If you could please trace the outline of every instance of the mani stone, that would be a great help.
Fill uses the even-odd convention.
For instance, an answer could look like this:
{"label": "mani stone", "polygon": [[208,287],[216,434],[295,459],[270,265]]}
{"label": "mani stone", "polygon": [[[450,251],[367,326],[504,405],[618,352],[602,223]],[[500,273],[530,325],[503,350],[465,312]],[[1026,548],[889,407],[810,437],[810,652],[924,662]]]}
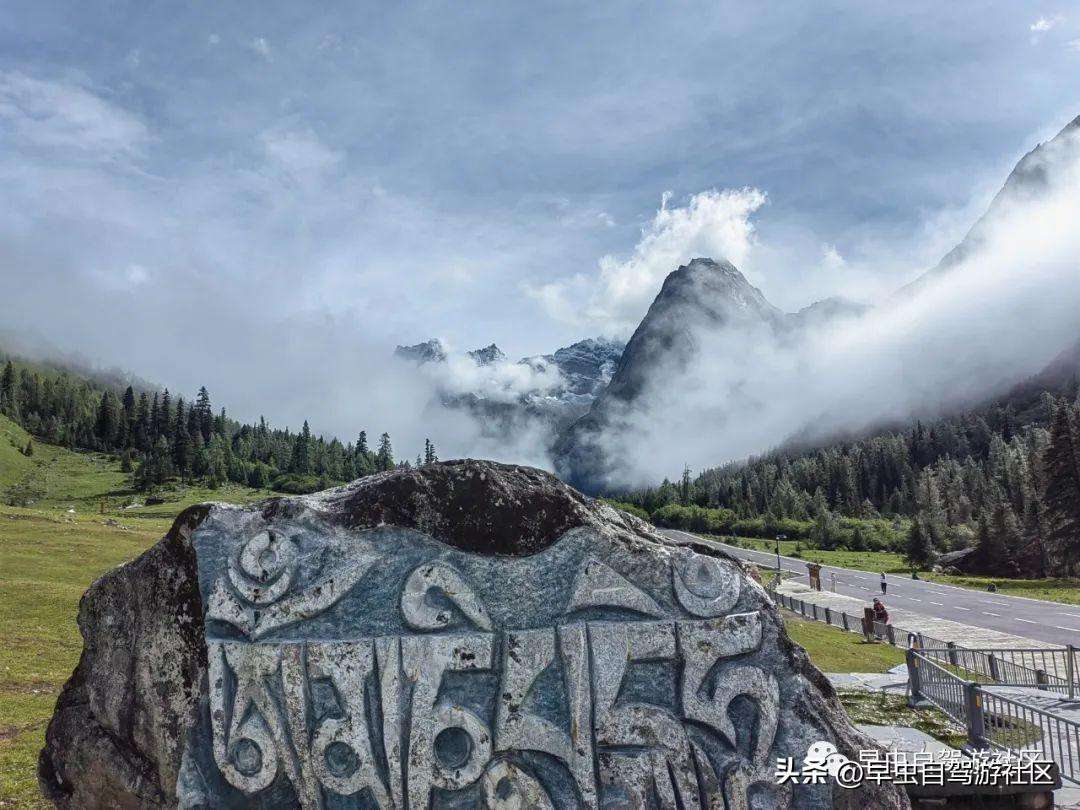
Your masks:
{"label": "mani stone", "polygon": [[81,601],[79,623],[86,644],[79,664],[59,698],[40,758],[39,777],[45,795],[61,808],[487,808],[491,810],[655,808],[747,810],[751,808],[907,808],[904,793],[888,783],[843,789],[827,776],[817,784],[776,784],[777,758],[801,762],[814,743],[829,743],[850,759],[873,744],[849,723],[827,681],[787,637],[776,606],[736,561],[711,548],[675,544],[638,519],[586,498],[543,471],[468,459],[379,474],[314,496],[272,499],[249,507],[212,504],[187,509],[157,546],[94,583]]}

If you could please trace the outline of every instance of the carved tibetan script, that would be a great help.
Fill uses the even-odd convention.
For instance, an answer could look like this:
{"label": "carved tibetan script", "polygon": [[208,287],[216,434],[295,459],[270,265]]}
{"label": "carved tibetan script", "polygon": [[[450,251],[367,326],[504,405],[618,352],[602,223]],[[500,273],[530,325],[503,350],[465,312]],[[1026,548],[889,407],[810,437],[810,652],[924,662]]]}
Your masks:
{"label": "carved tibetan script", "polygon": [[[313,563],[304,537],[263,530],[244,540],[212,583],[207,604],[208,632],[209,718],[213,765],[236,797],[285,796],[300,808],[357,807],[615,808],[747,806],[748,792],[768,781],[780,699],[776,676],[753,663],[764,632],[759,612],[735,612],[745,580],[732,563],[678,548],[654,554],[663,571],[641,581],[617,571],[618,554],[600,560],[582,539],[564,538],[565,549],[550,558],[522,562],[445,552],[396,571],[375,543],[351,549],[339,559]],[[538,612],[550,618],[548,626],[535,626]],[[544,597],[532,604],[526,596],[541,589]],[[494,589],[509,599],[484,599]]]}

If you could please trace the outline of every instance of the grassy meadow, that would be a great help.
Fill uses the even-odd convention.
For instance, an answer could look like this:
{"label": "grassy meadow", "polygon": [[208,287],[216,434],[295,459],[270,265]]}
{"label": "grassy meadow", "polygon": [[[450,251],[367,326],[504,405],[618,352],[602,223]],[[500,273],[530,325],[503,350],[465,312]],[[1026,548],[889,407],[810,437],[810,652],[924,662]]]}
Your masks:
{"label": "grassy meadow", "polygon": [[[22,455],[29,437],[14,424],[0,416],[0,639],[0,808],[48,807],[39,794],[36,781],[36,759],[57,695],[76,664],[83,645],[76,622],[79,599],[89,584],[103,573],[143,552],[166,532],[176,514],[190,504],[211,500],[241,502],[268,496],[270,492],[234,487],[215,489],[181,486],[161,493],[166,503],[144,507],[141,494],[129,491],[129,476],[120,471],[119,462],[103,455],[78,453],[34,442],[32,456]],[[29,506],[9,506],[4,496],[12,486],[28,486],[41,495]]]}

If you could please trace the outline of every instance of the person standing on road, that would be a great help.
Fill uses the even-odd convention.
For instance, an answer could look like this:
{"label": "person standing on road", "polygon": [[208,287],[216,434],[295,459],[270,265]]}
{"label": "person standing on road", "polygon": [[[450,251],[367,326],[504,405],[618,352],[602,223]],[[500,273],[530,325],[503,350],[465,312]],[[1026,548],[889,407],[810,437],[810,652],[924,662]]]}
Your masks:
{"label": "person standing on road", "polygon": [[887,587],[886,574],[883,572],[881,572],[880,577],[880,587],[882,595],[885,595],[887,591]]}

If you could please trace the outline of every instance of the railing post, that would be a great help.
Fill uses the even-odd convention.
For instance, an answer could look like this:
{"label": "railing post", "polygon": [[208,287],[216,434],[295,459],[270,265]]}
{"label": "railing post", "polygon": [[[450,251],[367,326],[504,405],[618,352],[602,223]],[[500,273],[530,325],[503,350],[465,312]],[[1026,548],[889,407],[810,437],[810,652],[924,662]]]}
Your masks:
{"label": "railing post", "polygon": [[1074,648],[1071,644],[1067,646],[1067,660],[1066,665],[1068,685],[1068,696],[1070,700],[1074,699],[1075,693],[1074,674]]}
{"label": "railing post", "polygon": [[845,612],[841,612],[841,617],[843,629],[846,631],[850,631],[849,623],[848,620],[848,616]]}
{"label": "railing post", "polygon": [[892,625],[886,625],[885,627],[887,639],[891,646],[896,646],[896,642],[894,629]]}
{"label": "railing post", "polygon": [[1039,689],[1045,690],[1047,688],[1048,680],[1046,671],[1042,669],[1036,669],[1035,674],[1036,682]]}
{"label": "railing post", "polygon": [[826,624],[831,625],[832,621],[831,609],[829,607],[825,607],[825,620]]}
{"label": "railing post", "polygon": [[951,666],[956,667],[957,663],[956,644],[952,641],[948,641],[946,644],[948,660]]}
{"label": "railing post", "polygon": [[921,681],[919,665],[920,661],[917,653],[913,649],[908,649],[906,653],[906,659],[908,674],[910,692],[909,699],[909,704],[913,709],[922,700],[921,689]]}
{"label": "railing post", "polygon": [[1000,681],[1001,679],[999,675],[998,663],[996,658],[992,652],[988,654],[989,676],[994,681]]}
{"label": "railing post", "polygon": [[982,691],[976,682],[967,682],[964,686],[965,715],[969,742],[973,748],[981,749],[988,747],[984,736],[985,724],[983,710],[983,702]]}
{"label": "railing post", "polygon": [[818,607],[816,603],[811,603],[813,618],[816,622],[818,619]]}

